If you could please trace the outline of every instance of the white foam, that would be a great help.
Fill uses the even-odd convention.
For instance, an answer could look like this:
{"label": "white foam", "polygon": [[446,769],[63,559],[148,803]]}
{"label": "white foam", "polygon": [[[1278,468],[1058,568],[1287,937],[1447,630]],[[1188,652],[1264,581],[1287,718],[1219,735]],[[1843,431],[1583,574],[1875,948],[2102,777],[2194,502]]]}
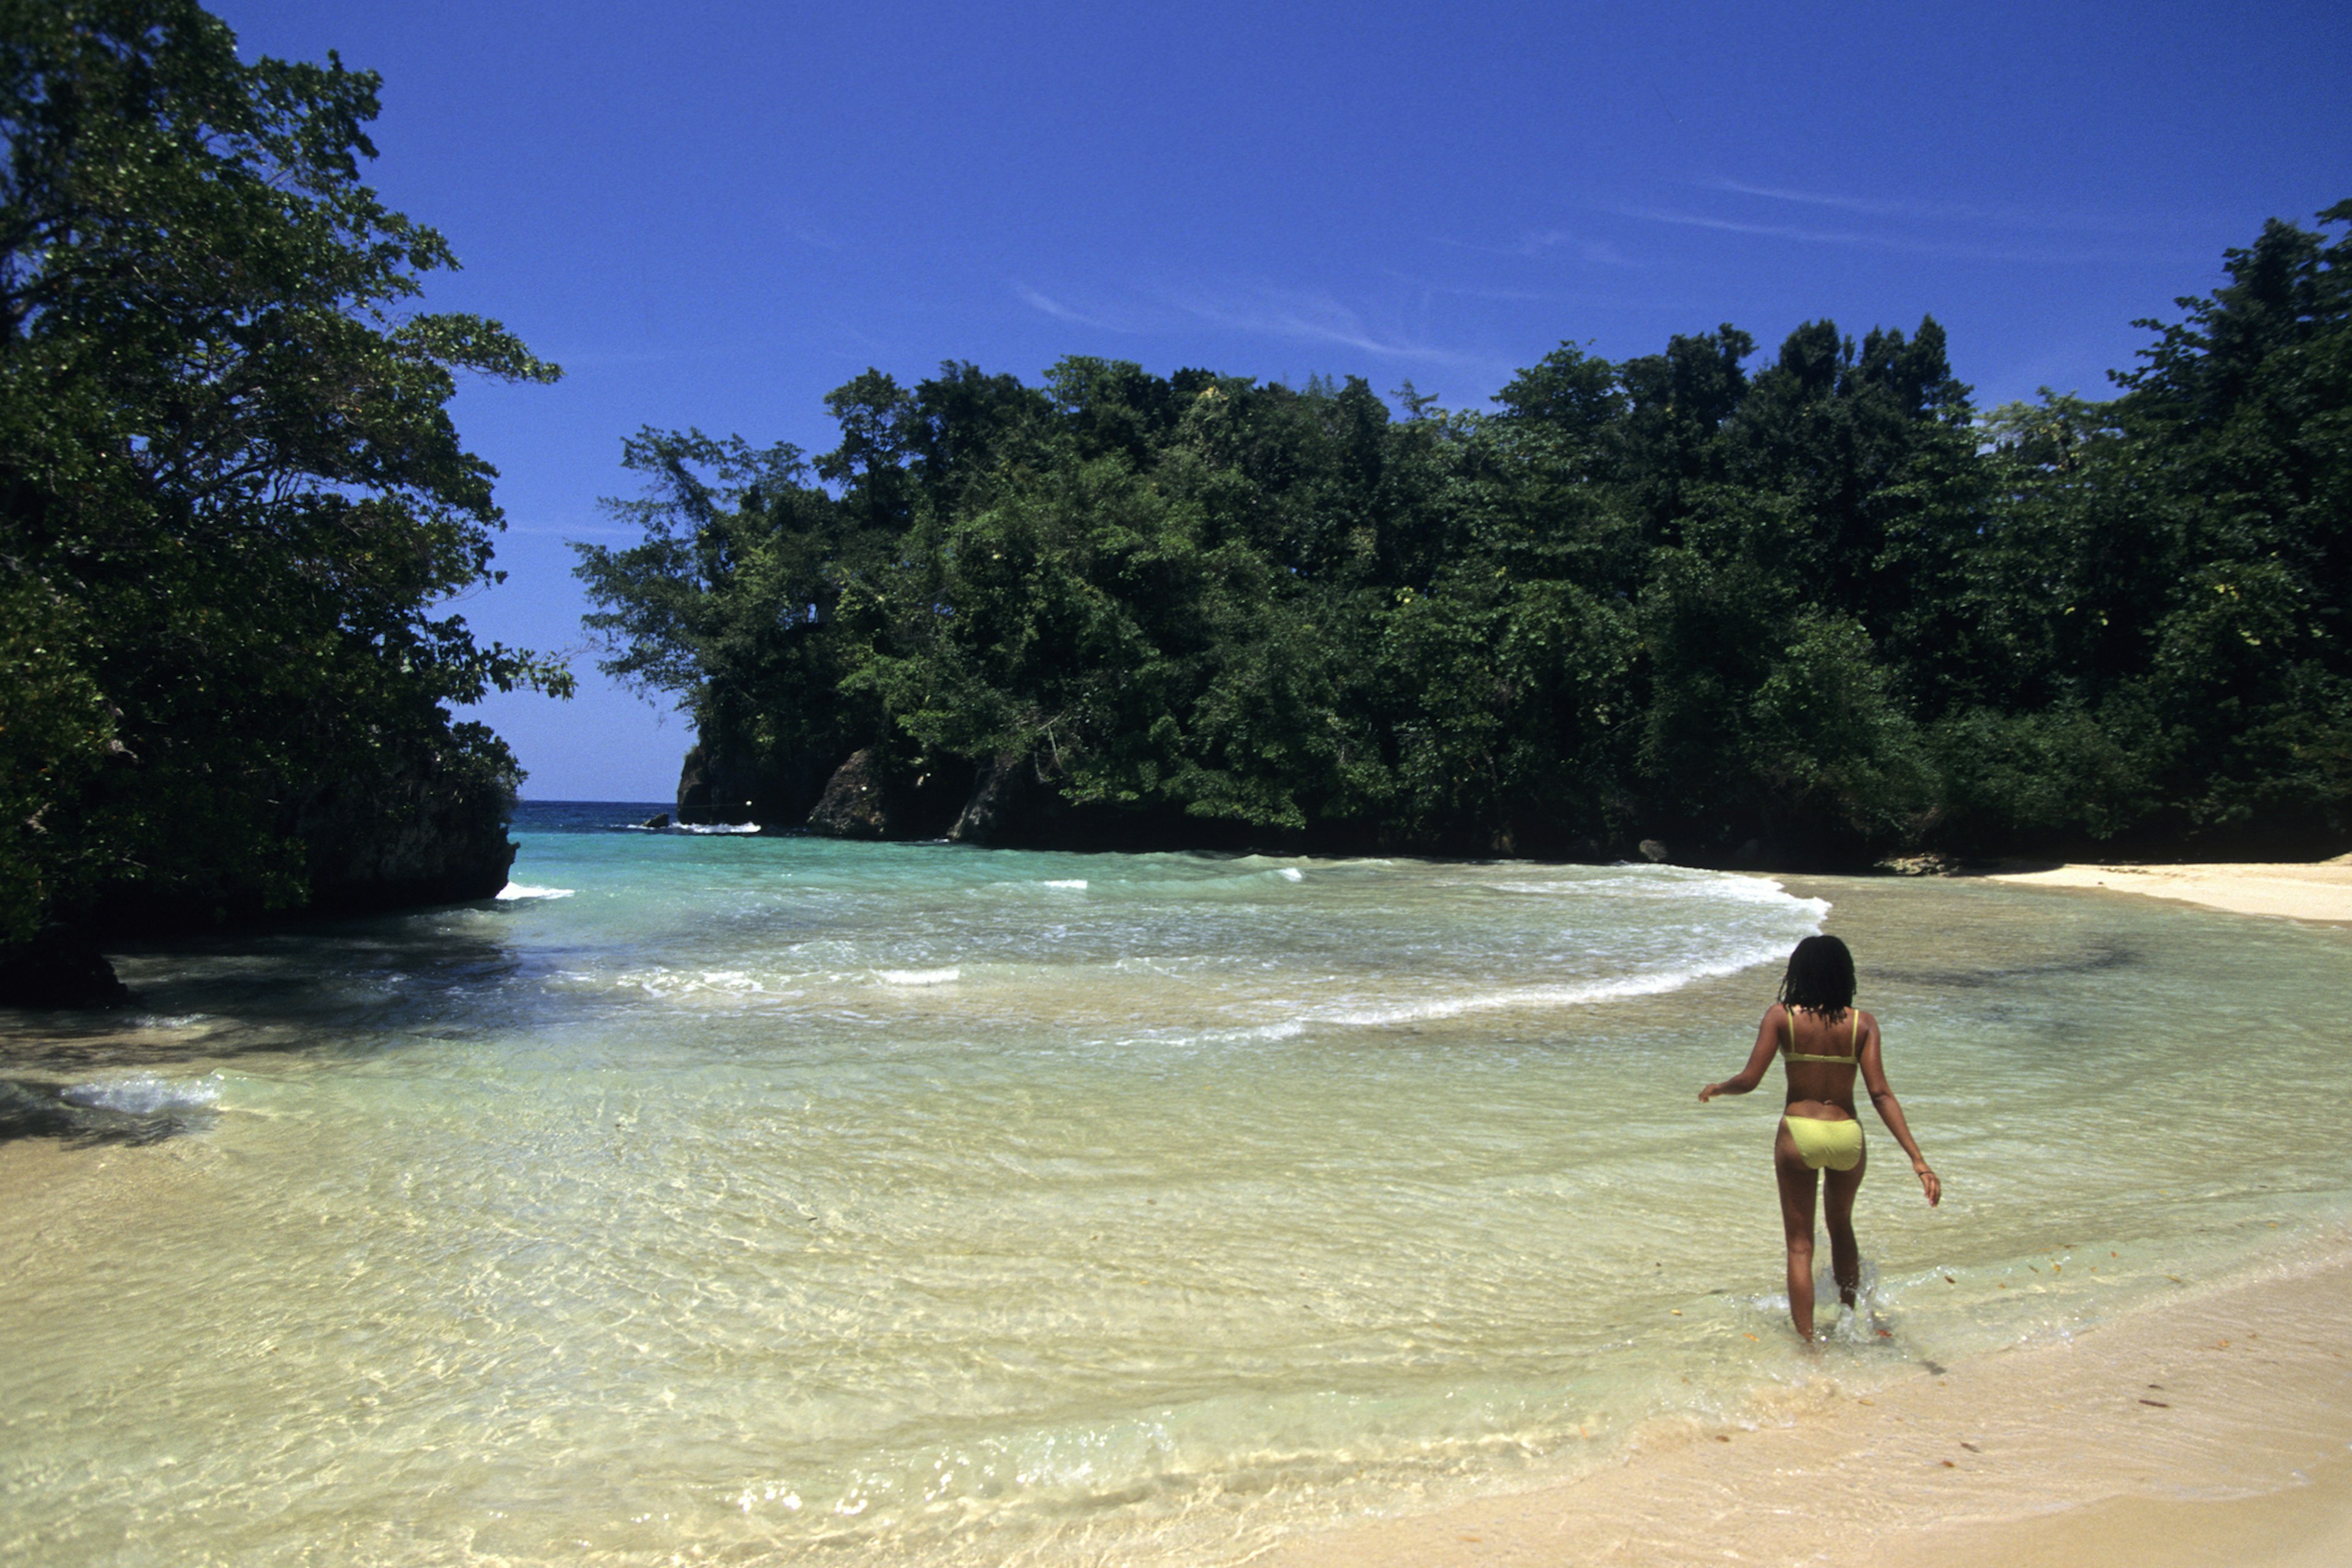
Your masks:
{"label": "white foam", "polygon": [[1307,1026],[1302,1021],[1293,1018],[1276,1023],[1204,1031],[1198,1034],[1181,1037],[1177,1043],[1186,1044],[1287,1040],[1302,1034]]}
{"label": "white foam", "polygon": [[805,996],[804,975],[758,976],[740,971],[691,972],[658,969],[606,974],[584,970],[564,971],[556,977],[564,984],[594,990],[635,990],[658,1001],[692,1005],[716,998],[738,1004],[753,999],[765,1001],[786,1000]]}
{"label": "white foam", "polygon": [[926,970],[877,970],[873,973],[886,984],[906,986],[928,986],[954,983],[960,980],[960,970],[957,966]]}
{"label": "white foam", "polygon": [[74,1085],[62,1091],[63,1100],[79,1106],[141,1114],[210,1106],[217,1101],[219,1091],[219,1075],[215,1073],[196,1080],[171,1080],[149,1072]]}
{"label": "white foam", "polygon": [[1767,877],[1736,874],[1717,874],[1706,879],[1699,884],[1709,893],[1745,902],[1780,905],[1808,912],[1817,920],[1826,917],[1832,906],[1830,901],[1817,898],[1800,899],[1787,892],[1780,881]]}
{"label": "white foam", "polygon": [[1278,873],[1283,879],[1292,882],[1304,881],[1304,872],[1296,868],[1282,868]]}
{"label": "white foam", "polygon": [[1669,993],[1702,980],[1731,974],[1783,957],[1783,945],[1776,943],[1731,950],[1694,965],[1579,984],[1513,987],[1460,996],[1311,1015],[1319,1022],[1351,1026],[1381,1026],[1454,1017],[1472,1013],[1520,1009],[1539,1010],[1584,1005]]}
{"label": "white foam", "polygon": [[1089,884],[1087,879],[1050,879],[1045,882],[1045,887],[1056,889],[1084,890],[1087,889]]}
{"label": "white foam", "polygon": [[540,887],[509,882],[494,896],[498,900],[553,900],[573,897],[575,889]]}
{"label": "white foam", "polygon": [[722,824],[691,825],[680,824],[675,826],[675,830],[691,835],[745,836],[759,834],[761,830],[760,824]]}

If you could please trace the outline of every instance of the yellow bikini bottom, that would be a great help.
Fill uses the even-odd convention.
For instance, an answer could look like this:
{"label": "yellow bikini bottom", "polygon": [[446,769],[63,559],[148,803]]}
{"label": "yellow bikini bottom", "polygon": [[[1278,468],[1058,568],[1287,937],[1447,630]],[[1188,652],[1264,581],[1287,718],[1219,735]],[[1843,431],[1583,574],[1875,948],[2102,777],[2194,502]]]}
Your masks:
{"label": "yellow bikini bottom", "polygon": [[1810,1169],[1844,1172],[1852,1169],[1862,1160],[1864,1145],[1860,1121],[1851,1119],[1830,1121],[1791,1116],[1782,1120],[1801,1159]]}

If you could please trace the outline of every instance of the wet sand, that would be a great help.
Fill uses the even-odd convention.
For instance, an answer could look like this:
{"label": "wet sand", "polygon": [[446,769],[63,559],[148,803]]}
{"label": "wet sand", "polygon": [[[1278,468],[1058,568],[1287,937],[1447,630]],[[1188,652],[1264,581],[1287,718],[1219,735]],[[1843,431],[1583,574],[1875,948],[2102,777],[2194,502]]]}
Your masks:
{"label": "wet sand", "polygon": [[1288,1568],[1440,1568],[1451,1564],[1913,1563],[1927,1568],[2048,1564],[2081,1568],[2180,1568],[2224,1562],[2265,1568],[2352,1563],[2352,1369],[2342,1328],[2352,1289],[2352,1237],[2337,1235],[2328,1255],[2280,1265],[2263,1278],[2210,1289],[2185,1282],[2177,1304],[2125,1316],[2067,1340],[2001,1352],[1858,1399],[1838,1390],[1832,1353],[1815,1385],[1789,1393],[1786,1408],[1708,1431],[1691,1425],[1651,1433],[1623,1466],[1564,1486],[1295,1540],[1258,1561]]}
{"label": "wet sand", "polygon": [[2130,893],[2191,903],[2236,913],[2352,923],[2352,855],[2315,863],[2084,863],[1990,873],[1988,879],[2021,886]]}

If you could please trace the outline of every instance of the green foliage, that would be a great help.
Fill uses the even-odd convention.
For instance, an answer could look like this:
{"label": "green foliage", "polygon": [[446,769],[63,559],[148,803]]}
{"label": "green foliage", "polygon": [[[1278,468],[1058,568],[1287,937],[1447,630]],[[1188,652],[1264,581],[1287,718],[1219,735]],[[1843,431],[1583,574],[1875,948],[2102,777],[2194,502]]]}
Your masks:
{"label": "green foliage", "polygon": [[1809,321],[1757,368],[1754,340],[1730,325],[1616,365],[1566,343],[1507,385],[1490,414],[1447,413],[1406,387],[1391,408],[1360,380],[1287,386],[1081,357],[1053,366],[1040,389],[955,363],[910,390],[871,370],[828,397],[843,442],[804,472],[795,454],[647,431],[625,455],[654,489],[618,510],[646,526],[631,551],[581,550],[613,671],[686,696],[710,747],[832,763],[861,747],[921,769],[1018,762],[1052,784],[1065,805],[1155,842],[1269,836],[1341,847],[1603,849],[1651,833],[1694,858],[1853,860],[1901,846],[2048,849],[2126,837],[2337,844],[2352,832],[2352,668],[2344,642],[2352,568],[2352,340],[2344,240],[2276,223],[2229,262],[2231,282],[2167,326],[2112,404],[2050,394],[1976,417],[1937,321],[1853,338]]}
{"label": "green foliage", "polygon": [[476,645],[461,618],[432,609],[455,593],[491,579],[492,468],[462,448],[446,413],[457,371],[542,382],[557,375],[492,321],[406,311],[425,272],[456,265],[440,236],[384,207],[358,177],[377,79],[341,65],[238,60],[228,28],[186,0],[0,0],[0,131],[8,143],[0,230],[0,663],[11,671],[0,860],[0,937],[109,908],[195,915],[301,903],[310,874],[295,820],[319,794],[415,770],[425,754],[449,788],[511,790],[512,759],[478,726],[452,730],[445,706],[523,685],[565,691],[567,673],[524,652]]}
{"label": "green foliage", "polygon": [[1749,768],[1762,785],[1766,824],[1782,842],[1835,851],[1850,846],[1899,843],[1934,800],[1937,782],[1914,723],[1892,694],[1892,672],[1874,658],[1871,641],[1858,621],[1843,616],[1807,614],[1793,629],[1749,703]]}

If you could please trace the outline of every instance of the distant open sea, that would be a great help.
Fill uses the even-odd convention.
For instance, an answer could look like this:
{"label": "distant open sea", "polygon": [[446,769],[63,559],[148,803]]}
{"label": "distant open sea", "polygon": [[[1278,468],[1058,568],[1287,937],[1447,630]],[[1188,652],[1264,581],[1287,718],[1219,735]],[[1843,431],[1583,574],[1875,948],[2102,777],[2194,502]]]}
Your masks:
{"label": "distant open sea", "polygon": [[[659,804],[531,804],[518,812],[515,881],[499,899],[410,915],[134,949],[119,964],[140,1010],[99,1021],[0,1014],[0,1559],[51,1564],[266,1563],[1230,1561],[1299,1530],[1560,1478],[1613,1459],[1653,1422],[1761,1418],[1808,1379],[1862,1389],[2163,1300],[2169,1291],[2279,1260],[2352,1215],[2352,1099],[2342,1094],[2352,932],[1978,882],[1768,878],[1643,866],[1034,853],[636,827]],[[1696,1089],[1738,1067],[1792,943],[1825,928],[1853,943],[1894,1080],[1948,1195],[1933,1213],[1876,1120],[1861,1213],[1870,1300],[1817,1357],[1788,1331],[1769,1150],[1780,1088],[1699,1108]]]}

